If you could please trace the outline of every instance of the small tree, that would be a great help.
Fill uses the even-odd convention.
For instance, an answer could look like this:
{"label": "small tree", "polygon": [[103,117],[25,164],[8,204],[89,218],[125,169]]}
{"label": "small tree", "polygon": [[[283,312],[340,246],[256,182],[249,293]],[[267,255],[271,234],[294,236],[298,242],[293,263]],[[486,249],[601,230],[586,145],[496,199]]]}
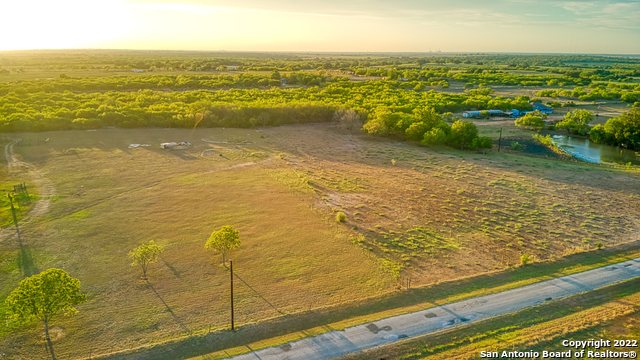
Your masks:
{"label": "small tree", "polygon": [[421,142],[424,145],[441,145],[446,143],[448,139],[448,136],[445,130],[441,129],[443,128],[436,127],[425,133]]}
{"label": "small tree", "polygon": [[524,253],[520,255],[520,264],[521,266],[525,266],[529,264],[533,260],[531,255]]}
{"label": "small tree", "polygon": [[147,280],[147,273],[148,265],[152,263],[156,262],[160,255],[164,250],[162,246],[157,244],[153,239],[148,242],[140,245],[129,252],[129,256],[132,260],[131,266],[140,266],[142,270],[144,279]]}
{"label": "small tree", "polygon": [[471,148],[476,149],[491,149],[493,145],[493,142],[491,138],[483,136],[479,136],[472,140],[471,147]]}
{"label": "small tree", "polygon": [[214,250],[212,251],[219,252],[222,256],[222,265],[226,264],[229,252],[234,249],[238,248],[240,244],[239,232],[231,226],[224,226],[219,229],[212,232],[205,244],[205,249]]}
{"label": "small tree", "polygon": [[535,130],[541,130],[545,125],[544,119],[546,115],[538,111],[534,111],[526,114],[523,116],[515,120],[515,124],[516,126],[530,129]]}
{"label": "small tree", "polygon": [[587,110],[581,109],[576,109],[578,110],[571,111],[565,114],[563,120],[557,123],[556,127],[560,129],[566,129],[569,133],[573,133],[581,135],[585,135],[589,134],[590,128],[589,123],[593,121],[594,117],[593,113]]}
{"label": "small tree", "polygon": [[49,332],[49,324],[52,317],[59,314],[71,315],[77,312],[75,306],[85,301],[87,297],[80,291],[80,281],[72,277],[62,269],[52,268],[23,279],[17,288],[11,292],[5,301],[11,319],[23,323],[36,319],[43,321],[47,347],[52,359],[56,359],[52,341]]}
{"label": "small tree", "polygon": [[470,147],[474,139],[478,137],[478,131],[476,125],[469,121],[460,120],[456,120],[451,127],[451,133],[449,141],[450,141],[451,145],[462,148],[466,148]]}

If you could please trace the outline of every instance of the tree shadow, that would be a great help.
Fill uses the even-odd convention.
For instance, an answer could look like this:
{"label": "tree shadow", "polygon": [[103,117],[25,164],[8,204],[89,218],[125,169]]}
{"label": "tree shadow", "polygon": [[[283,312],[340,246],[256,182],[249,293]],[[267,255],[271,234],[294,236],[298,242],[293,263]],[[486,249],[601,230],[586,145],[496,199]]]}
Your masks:
{"label": "tree shadow", "polygon": [[19,251],[18,256],[16,260],[17,264],[21,271],[23,276],[26,277],[33,275],[39,272],[35,264],[30,248],[23,242],[19,231],[16,234]]}
{"label": "tree shadow", "polygon": [[148,279],[144,279],[147,285],[153,292],[156,296],[162,303],[165,307],[166,311],[170,313],[173,319],[181,328],[185,332],[190,335],[192,334],[192,330],[188,328],[182,320],[177,316],[173,310],[166,302],[163,298],[158,292],[151,282],[148,281]]}
{"label": "tree shadow", "polygon": [[21,245],[19,253],[17,260],[19,266],[24,277],[27,277],[38,273],[38,270],[33,259],[30,248],[26,246]]}
{"label": "tree shadow", "polygon": [[237,272],[234,272],[234,277],[241,281],[241,282],[245,285],[254,293],[266,303],[273,309],[281,315],[288,315],[288,314],[284,312],[277,307],[262,295],[253,287],[237,274]]}
{"label": "tree shadow", "polygon": [[164,258],[160,257],[160,258],[163,263],[173,274],[176,278],[181,278],[182,276],[182,275],[174,266],[167,262]]}

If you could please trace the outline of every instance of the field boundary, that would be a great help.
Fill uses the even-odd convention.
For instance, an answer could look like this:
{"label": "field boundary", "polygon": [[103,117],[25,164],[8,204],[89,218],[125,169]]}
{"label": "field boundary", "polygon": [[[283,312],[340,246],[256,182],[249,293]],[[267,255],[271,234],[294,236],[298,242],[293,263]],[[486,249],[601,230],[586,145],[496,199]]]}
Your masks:
{"label": "field boundary", "polygon": [[[484,345],[483,350],[495,351],[518,345],[534,347],[552,339],[582,331],[595,325],[599,322],[580,318],[585,315],[597,314],[605,318],[614,318],[640,312],[640,307],[632,302],[639,299],[640,294],[633,285],[640,284],[640,279],[636,278],[607,286],[590,292],[579,294],[552,302],[524,309],[517,312],[487,319],[473,323],[420,336],[373,348],[346,356],[345,359],[353,360],[368,359],[374,357],[383,350],[388,353],[391,348],[394,356],[404,356],[411,359],[428,357],[437,359],[462,358],[476,358],[480,346]],[[556,323],[578,318],[580,323],[572,324],[569,330],[554,328],[544,334],[537,330],[546,330]],[[411,353],[407,348],[414,349],[424,345],[427,341],[432,350],[428,353]],[[535,333],[534,338],[528,341],[512,337],[510,331],[516,334]],[[469,354],[469,348],[475,356],[464,357]],[[600,309],[608,314],[599,314]],[[510,325],[518,322],[516,326]],[[491,346],[497,344],[501,346]]]}
{"label": "field boundary", "polygon": [[636,240],[613,248],[576,254],[551,262],[542,262],[499,272],[494,272],[389,294],[375,298],[364,299],[358,302],[317,309],[313,311],[283,316],[240,326],[235,333],[225,330],[212,331],[204,329],[191,336],[176,338],[145,346],[92,356],[92,359],[158,359],[185,358],[207,354],[214,357],[221,352],[227,357],[283,344],[306,337],[403,314],[409,313],[431,307],[484,295],[489,295],[515,288],[585,271],[640,257],[640,241]]}

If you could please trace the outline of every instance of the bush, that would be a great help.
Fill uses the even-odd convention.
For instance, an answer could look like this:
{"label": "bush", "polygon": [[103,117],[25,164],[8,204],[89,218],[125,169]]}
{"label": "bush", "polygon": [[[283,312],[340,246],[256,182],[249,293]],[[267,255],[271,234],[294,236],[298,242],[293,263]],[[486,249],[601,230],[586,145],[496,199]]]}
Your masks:
{"label": "bush", "polygon": [[533,260],[531,255],[525,253],[520,255],[520,264],[521,266],[525,266],[532,262],[532,260]]}
{"label": "bush", "polygon": [[624,113],[620,116],[609,119],[603,127],[593,131],[597,140],[603,140],[612,144],[635,150],[640,150],[640,108],[633,108],[628,112]]}
{"label": "bush", "polygon": [[340,211],[339,210],[336,214],[336,222],[340,223],[344,223],[347,219],[346,214],[344,212]]}
{"label": "bush", "polygon": [[610,139],[603,125],[602,124],[598,124],[592,128],[591,129],[589,133],[589,136],[592,141],[596,143],[609,143]]}
{"label": "bush", "polygon": [[516,141],[512,141],[510,145],[511,150],[518,151],[520,151],[524,149],[524,146],[520,143]]}
{"label": "bush", "polygon": [[594,118],[593,113],[587,110],[580,109],[568,112],[564,117],[563,120],[556,124],[556,128],[561,129],[566,129],[570,133],[585,135],[589,134],[590,129],[589,124]]}
{"label": "bush", "polygon": [[515,125],[519,127],[535,130],[541,130],[545,125],[544,118],[547,116],[538,111],[534,111],[526,114],[523,116],[515,120]]}
{"label": "bush", "polygon": [[462,149],[471,147],[473,142],[478,136],[478,131],[476,125],[469,121],[460,120],[456,120],[451,127],[451,134],[449,140],[450,145],[458,147]]}
{"label": "bush", "polygon": [[429,131],[425,133],[421,142],[424,145],[442,145],[447,143],[448,137],[446,132],[441,128],[434,128]]}
{"label": "bush", "polygon": [[488,149],[492,148],[493,144],[492,138],[481,136],[476,138],[472,141],[471,147],[475,149]]}
{"label": "bush", "polygon": [[413,140],[421,140],[426,132],[430,130],[429,126],[423,122],[417,122],[412,124],[405,130],[405,134],[408,139]]}

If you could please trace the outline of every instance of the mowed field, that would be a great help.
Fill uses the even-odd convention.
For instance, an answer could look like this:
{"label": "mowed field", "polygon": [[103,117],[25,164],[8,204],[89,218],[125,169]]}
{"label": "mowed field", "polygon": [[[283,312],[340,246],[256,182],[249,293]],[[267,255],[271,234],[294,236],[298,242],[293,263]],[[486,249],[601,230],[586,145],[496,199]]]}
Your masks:
{"label": "mowed field", "polygon": [[[344,133],[330,125],[304,125],[259,129],[113,129],[20,134],[10,136],[23,139],[14,149],[20,159],[35,166],[54,186],[40,196],[50,199],[48,211],[23,227],[26,252],[9,235],[0,239],[0,298],[4,298],[24,274],[15,258],[28,253],[36,270],[59,266],[81,280],[89,299],[76,317],[55,320],[55,345],[60,357],[76,358],[126,349],[192,333],[225,328],[228,321],[228,272],[219,265],[219,257],[205,251],[203,245],[212,230],[227,223],[239,228],[243,246],[232,255],[236,272],[236,316],[240,324],[374,296],[398,289],[398,282],[411,277],[412,286],[425,285],[517,266],[523,253],[543,261],[576,252],[637,240],[640,228],[640,174],[635,170],[624,170],[511,153],[482,154],[444,149],[431,149],[400,142]],[[9,357],[35,358],[47,356],[43,343],[36,341],[42,329],[35,325],[28,330],[0,339],[0,347]],[[138,244],[152,239],[167,247],[160,261],[150,267],[150,286],[140,280],[140,269],[132,268],[126,253]],[[193,147],[183,150],[161,150],[161,141],[192,141]],[[347,214],[344,224],[334,220],[338,210]],[[132,143],[152,145],[134,149],[127,148]]]}

